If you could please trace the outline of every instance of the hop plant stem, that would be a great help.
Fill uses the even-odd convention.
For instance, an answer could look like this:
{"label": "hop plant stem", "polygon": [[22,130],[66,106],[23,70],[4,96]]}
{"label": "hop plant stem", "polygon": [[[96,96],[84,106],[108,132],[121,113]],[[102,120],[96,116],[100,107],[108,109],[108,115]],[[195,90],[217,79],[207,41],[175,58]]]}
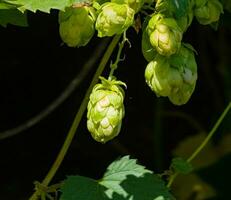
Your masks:
{"label": "hop plant stem", "polygon": [[118,65],[119,62],[124,60],[122,59],[121,58],[121,54],[123,49],[126,42],[128,42],[130,46],[131,46],[128,39],[127,40],[126,34],[126,30],[123,34],[123,39],[121,43],[119,43],[119,49],[117,54],[116,61],[112,64],[110,66],[111,69],[110,72],[108,79],[111,80],[112,80],[113,75],[115,70],[117,69]]}
{"label": "hop plant stem", "polygon": [[[190,162],[201,152],[208,142],[212,137],[222,122],[225,117],[228,113],[231,108],[231,100],[228,105],[223,112],[215,124],[210,132],[204,140],[197,148],[187,160],[187,162]],[[172,174],[169,179],[169,181],[167,185],[167,187],[171,187],[171,186],[175,179],[178,175],[179,173],[177,172],[173,174]]]}
{"label": "hop plant stem", "polygon": [[[75,135],[77,129],[84,113],[87,106],[88,100],[93,87],[97,82],[100,75],[103,71],[113,51],[120,39],[121,35],[116,35],[111,42],[106,51],[102,59],[89,87],[86,93],[77,113],[69,131],[67,136],[61,149],[56,159],[53,164],[48,173],[44,179],[41,184],[47,187],[55,175],[61,164],[66,154]],[[41,194],[37,191],[35,191],[29,200],[37,200],[38,198]]]}

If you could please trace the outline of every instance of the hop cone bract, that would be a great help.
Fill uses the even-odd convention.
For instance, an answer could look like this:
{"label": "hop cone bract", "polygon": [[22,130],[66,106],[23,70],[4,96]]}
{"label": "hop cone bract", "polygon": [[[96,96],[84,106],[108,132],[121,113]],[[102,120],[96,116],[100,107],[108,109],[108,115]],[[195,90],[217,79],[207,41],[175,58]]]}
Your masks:
{"label": "hop cone bract", "polygon": [[87,7],[82,7],[80,8],[68,8],[64,11],[66,12],[60,11],[59,14],[59,21],[60,25],[59,29],[60,35],[63,41],[70,47],[76,47],[85,46],[90,40],[94,34],[95,28],[95,12],[93,8]]}
{"label": "hop cone bract", "polygon": [[123,103],[124,97],[124,90],[118,85],[124,85],[124,83],[120,81],[113,80],[109,81],[101,77],[102,83],[95,85],[90,96],[90,100],[88,104],[87,122],[87,126],[92,136],[95,140],[99,142],[104,143],[110,140],[118,135],[120,131],[122,122],[122,118],[124,117],[124,107]]}

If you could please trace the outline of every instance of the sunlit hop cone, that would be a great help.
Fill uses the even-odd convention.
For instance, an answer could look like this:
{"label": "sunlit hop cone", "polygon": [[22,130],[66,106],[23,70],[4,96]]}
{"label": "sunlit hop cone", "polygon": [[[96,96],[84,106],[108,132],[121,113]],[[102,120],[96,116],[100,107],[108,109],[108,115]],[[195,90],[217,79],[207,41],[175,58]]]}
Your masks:
{"label": "sunlit hop cone", "polygon": [[94,9],[89,7],[83,7],[79,8],[67,8],[64,12],[60,11],[59,14],[59,21],[60,27],[59,29],[60,35],[63,41],[70,47],[77,47],[84,46],[89,42],[93,35],[95,30],[95,22],[96,18]]}
{"label": "sunlit hop cone", "polygon": [[219,20],[220,14],[223,13],[223,7],[219,0],[195,0],[195,7],[194,12],[195,16],[200,24],[205,25],[210,24]]}
{"label": "sunlit hop cone", "polygon": [[110,36],[123,33],[126,29],[133,24],[134,17],[135,11],[126,4],[119,4],[111,2],[102,5],[99,11],[99,14],[96,21],[96,29],[98,32],[98,37]]}
{"label": "sunlit hop cone", "polygon": [[182,79],[180,75],[177,71],[176,69],[171,68],[167,58],[158,54],[154,59],[153,61],[149,62],[149,63],[146,68],[145,73],[145,78],[147,83],[151,89],[155,92],[157,96],[161,96],[165,97],[169,96],[174,88],[173,86],[176,85],[181,85],[182,83]]}
{"label": "sunlit hop cone", "polygon": [[111,2],[114,2],[120,4],[126,4],[136,12],[136,13],[140,10],[144,3],[144,0],[111,0]]}
{"label": "sunlit hop cone", "polygon": [[90,96],[90,100],[88,104],[87,122],[87,126],[92,136],[95,140],[99,142],[104,143],[112,139],[118,135],[120,131],[122,122],[122,118],[124,117],[124,107],[123,103],[124,97],[124,92],[120,85],[124,85],[127,86],[123,82],[115,80],[107,80],[101,77],[102,82],[98,84],[94,87]]}
{"label": "sunlit hop cone", "polygon": [[156,49],[158,53],[165,56],[169,56],[176,53],[179,49],[181,44],[182,36],[183,32],[179,26],[174,18],[166,18],[161,14],[156,14],[154,15],[153,15],[148,24],[147,29],[150,39],[152,46]]}
{"label": "sunlit hop cone", "polygon": [[194,50],[192,46],[188,44],[183,44],[178,54],[174,55],[170,58],[170,64],[172,68],[176,68],[181,76],[184,83],[180,85],[169,95],[169,99],[173,104],[177,105],[181,105],[187,103],[191,96],[195,88],[197,79],[197,64],[194,55]]}
{"label": "sunlit hop cone", "polygon": [[181,105],[187,103],[191,96],[194,90],[196,84],[197,76],[197,65],[195,60],[193,51],[189,48],[185,46],[182,46],[178,54],[173,55],[168,59],[158,54],[154,59],[154,60],[149,63],[145,71],[145,75],[146,81],[150,88],[155,92],[157,96],[161,96],[168,97],[171,102],[176,105]]}

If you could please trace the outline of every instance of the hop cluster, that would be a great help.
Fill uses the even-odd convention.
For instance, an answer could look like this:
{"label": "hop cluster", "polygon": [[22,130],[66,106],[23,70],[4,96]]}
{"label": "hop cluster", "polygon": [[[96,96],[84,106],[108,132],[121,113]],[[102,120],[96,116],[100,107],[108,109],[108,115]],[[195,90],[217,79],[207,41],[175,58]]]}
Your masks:
{"label": "hop cluster", "polygon": [[[155,12],[146,18],[142,27],[142,52],[146,60],[149,62],[145,71],[145,76],[146,82],[151,89],[158,96],[167,97],[174,105],[182,105],[188,102],[195,88],[197,79],[197,66],[194,55],[194,50],[191,45],[182,43],[183,35],[191,24],[194,16],[195,16],[199,23],[205,25],[213,23],[218,21],[221,13],[223,12],[222,4],[217,0],[188,0],[188,9],[184,12],[177,14],[172,1],[168,0],[156,0],[155,8]],[[77,47],[86,45],[90,41],[96,29],[98,33],[98,37],[112,36],[117,34],[121,34],[134,24],[134,15],[139,12],[145,3],[151,4],[155,1],[149,0],[94,0],[93,3],[94,8],[85,6],[76,8],[68,8],[63,12],[59,12],[60,34],[63,41],[70,47]],[[118,135],[120,131],[123,117],[124,117],[124,107],[123,103],[124,97],[124,92],[121,85],[125,85],[123,82],[112,79],[110,74],[110,79],[105,79],[101,77],[101,83],[97,84],[93,89],[88,104],[87,123],[87,127],[94,139],[99,142],[104,143],[112,139]],[[121,58],[118,52],[117,59]],[[121,53],[121,48],[117,51]]]}
{"label": "hop cluster", "polygon": [[194,90],[196,84],[197,76],[197,66],[194,55],[193,51],[186,46],[182,45],[180,51],[176,54],[167,59],[161,55],[157,55],[147,66],[145,71],[145,75],[146,81],[149,86],[156,94],[158,96],[168,97],[171,102],[176,105],[181,105],[187,103],[191,96]]}
{"label": "hop cluster", "polygon": [[88,105],[87,122],[87,126],[92,136],[95,140],[99,142],[104,143],[110,140],[118,135],[120,131],[122,122],[122,118],[124,117],[124,107],[123,103],[124,97],[124,92],[120,85],[124,85],[124,83],[120,81],[112,80],[107,80],[101,77],[102,83],[96,84],[92,91]]}
{"label": "hop cluster", "polygon": [[197,77],[197,66],[194,55],[193,48],[188,44],[183,44],[182,41],[183,34],[188,28],[192,22],[194,15],[200,24],[206,25],[213,23],[219,20],[220,15],[223,11],[222,4],[217,0],[191,0],[187,1],[188,5],[188,8],[185,13],[176,13],[172,1],[164,0],[157,0],[155,8],[155,11],[144,25],[142,39],[142,51],[145,58],[149,63],[146,68],[145,73],[146,82],[149,86],[156,94],[158,96],[168,97],[171,102],[176,105],[181,105],[186,103],[190,98],[195,88]]}
{"label": "hop cluster", "polygon": [[64,12],[60,11],[59,14],[59,21],[60,25],[59,29],[60,35],[63,41],[70,47],[76,47],[85,46],[90,40],[94,34],[95,30],[95,11],[93,8],[89,7],[82,7],[80,8],[67,8]]}

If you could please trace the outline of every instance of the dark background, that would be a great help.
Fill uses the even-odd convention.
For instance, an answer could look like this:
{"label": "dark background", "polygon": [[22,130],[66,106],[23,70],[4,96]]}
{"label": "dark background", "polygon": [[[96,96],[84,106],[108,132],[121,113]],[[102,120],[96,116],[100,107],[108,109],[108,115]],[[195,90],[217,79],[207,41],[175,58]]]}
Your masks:
{"label": "dark background", "polygon": [[[186,105],[180,107],[172,105],[166,98],[157,98],[146,85],[144,78],[144,69],[147,64],[141,53],[141,33],[137,34],[132,29],[127,32],[133,48],[125,47],[126,61],[119,63],[119,68],[116,72],[117,77],[127,84],[125,103],[126,112],[121,133],[116,139],[104,145],[95,142],[91,137],[86,128],[86,117],[84,116],[73,142],[60,169],[54,179],[53,184],[63,179],[68,175],[77,174],[97,178],[101,177],[107,165],[120,156],[128,154],[138,159],[140,163],[157,172],[162,172],[167,169],[171,160],[171,152],[181,140],[198,132],[187,117],[199,124],[203,130],[209,131],[231,98],[231,27],[231,16],[226,12],[221,21],[218,31],[214,31],[211,27],[199,25],[195,20],[184,37],[184,41],[192,44],[198,52],[196,58],[198,65],[198,82],[194,93],[191,99]],[[94,53],[94,48],[101,43],[101,39],[94,37],[88,46],[80,48],[69,48],[62,44],[58,31],[57,12],[53,11],[51,15],[39,13],[35,14],[29,13],[29,27],[23,28],[10,25],[6,28],[0,27],[0,132],[17,126],[37,114],[60,94],[74,77],[81,71],[83,65]],[[97,63],[91,72],[74,93],[54,112],[35,126],[15,136],[0,141],[0,200],[20,200],[27,199],[33,190],[33,181],[43,179],[54,160],[63,142],[97,66]],[[229,114],[224,121],[217,134],[214,138],[214,144],[218,141],[222,134],[231,134],[231,114]],[[221,165],[220,176],[223,185],[227,185],[230,163],[230,159]],[[223,196],[216,199],[229,199],[223,190]],[[109,65],[103,74],[107,77]],[[210,173],[205,177],[213,177]]]}

